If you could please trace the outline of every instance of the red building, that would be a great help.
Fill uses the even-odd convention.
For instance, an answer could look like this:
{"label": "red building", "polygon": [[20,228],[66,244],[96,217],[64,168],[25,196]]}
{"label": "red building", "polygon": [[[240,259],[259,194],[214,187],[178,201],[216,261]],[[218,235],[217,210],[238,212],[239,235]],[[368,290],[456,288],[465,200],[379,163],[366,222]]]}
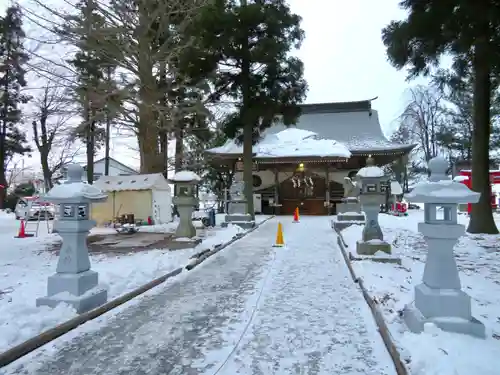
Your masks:
{"label": "red building", "polygon": [[[472,170],[460,170],[460,176],[467,177],[460,182],[464,183],[468,188],[472,189]],[[491,185],[500,183],[500,170],[490,170],[489,172]],[[497,209],[498,205],[496,200],[496,196],[493,192],[490,186],[491,204],[493,209]],[[469,202],[468,206],[467,211],[470,215],[471,209],[471,205]]]}

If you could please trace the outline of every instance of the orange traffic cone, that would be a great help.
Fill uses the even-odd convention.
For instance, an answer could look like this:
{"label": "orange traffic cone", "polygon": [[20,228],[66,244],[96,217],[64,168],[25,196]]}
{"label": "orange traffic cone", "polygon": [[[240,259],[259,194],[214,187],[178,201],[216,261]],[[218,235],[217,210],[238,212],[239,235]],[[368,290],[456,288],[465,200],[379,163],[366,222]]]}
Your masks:
{"label": "orange traffic cone", "polygon": [[297,206],[294,212],[293,223],[299,223],[299,209]]}
{"label": "orange traffic cone", "polygon": [[284,242],[282,224],[279,222],[278,221],[278,226],[276,238],[276,241],[273,247],[282,247],[285,245]]}
{"label": "orange traffic cone", "polygon": [[21,219],[18,234],[15,238],[26,238],[27,236],[25,230],[25,224],[23,219]]}

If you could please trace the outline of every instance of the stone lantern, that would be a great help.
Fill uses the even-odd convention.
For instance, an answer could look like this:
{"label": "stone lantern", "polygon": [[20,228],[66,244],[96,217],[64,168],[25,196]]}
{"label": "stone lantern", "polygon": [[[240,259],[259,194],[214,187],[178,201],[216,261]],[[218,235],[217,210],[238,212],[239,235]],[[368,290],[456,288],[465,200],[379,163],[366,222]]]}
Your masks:
{"label": "stone lantern", "polygon": [[195,195],[195,189],[201,180],[199,176],[193,172],[189,171],[178,171],[168,182],[174,183],[176,188],[175,191],[175,195],[172,201],[176,205],[179,216],[179,224],[176,230],[175,235],[179,237],[191,238],[196,236],[196,229],[193,224],[192,219],[192,215],[195,208],[198,204],[198,200]]}
{"label": "stone lantern", "polygon": [[247,203],[245,199],[244,192],[245,185],[244,181],[239,180],[236,176],[233,179],[229,193],[230,195],[230,199],[228,202],[228,213],[225,217],[225,225],[226,227],[229,223],[240,226],[241,228],[246,229],[253,228],[255,225],[255,221],[253,220],[251,215],[247,213]]}
{"label": "stone lantern", "polygon": [[357,253],[361,255],[373,255],[379,251],[391,254],[391,245],[383,240],[383,234],[378,221],[378,217],[380,210],[380,205],[385,203],[387,186],[389,179],[381,168],[375,166],[373,158],[371,156],[367,159],[366,166],[358,171],[357,176],[358,180],[361,185],[360,202],[365,213],[365,225],[362,234],[362,239],[357,242]]}
{"label": "stone lantern", "polygon": [[58,218],[54,225],[57,232],[63,239],[57,266],[56,273],[48,278],[47,296],[38,298],[36,302],[37,306],[48,306],[53,307],[62,302],[70,304],[80,313],[90,310],[104,304],[107,300],[107,289],[98,286],[98,273],[91,270],[89,255],[86,241],[91,228],[95,226],[95,221],[89,219],[89,210],[91,202],[104,202],[108,197],[98,189],[82,181],[84,171],[81,166],[73,164],[67,167],[68,180],[63,184],[54,187],[42,198],[59,206],[59,213]]}
{"label": "stone lantern", "polygon": [[472,191],[464,184],[448,179],[446,174],[448,167],[448,162],[443,157],[437,157],[429,160],[430,181],[417,185],[407,197],[411,201],[425,203],[424,214],[424,222],[419,223],[418,229],[424,236],[428,249],[422,283],[416,286],[414,302],[406,306],[404,312],[404,320],[411,331],[418,333],[423,331],[425,323],[432,322],[443,330],[473,335],[479,337],[485,337],[485,326],[471,315],[471,298],[462,290],[458,271],[453,252],[453,248],[459,237],[465,233],[465,227],[457,222],[457,210],[459,204],[472,203],[477,203],[481,194]]}

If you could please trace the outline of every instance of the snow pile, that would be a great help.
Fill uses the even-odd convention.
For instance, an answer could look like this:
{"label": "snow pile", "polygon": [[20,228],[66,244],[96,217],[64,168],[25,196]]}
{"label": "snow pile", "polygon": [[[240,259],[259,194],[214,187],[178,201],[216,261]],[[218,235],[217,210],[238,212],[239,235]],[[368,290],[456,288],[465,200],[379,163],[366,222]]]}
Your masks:
{"label": "snow pile", "polygon": [[185,171],[180,171],[174,174],[174,176],[169,180],[176,182],[182,182],[197,181],[201,181],[201,178],[195,173],[191,171],[183,170]]}
{"label": "snow pile", "polygon": [[362,168],[358,171],[357,176],[363,177],[366,178],[375,178],[384,177],[385,175],[384,171],[380,168],[376,166],[368,166]]}
{"label": "snow pile", "polygon": [[453,181],[454,180],[441,180],[443,181],[431,182],[424,182],[417,184],[414,188],[406,197],[409,201],[428,203],[475,203],[479,200],[480,194],[469,189],[465,184]]}
{"label": "snow pile", "polygon": [[[484,340],[464,335],[445,332],[433,325],[427,326],[422,334],[412,334],[397,313],[414,299],[413,287],[421,282],[423,274],[427,247],[422,235],[418,231],[418,223],[424,220],[423,210],[416,211],[410,210],[408,217],[396,217],[380,214],[379,219],[386,241],[392,244],[393,255],[402,258],[402,266],[366,261],[356,261],[352,263],[357,276],[363,278],[365,286],[378,303],[398,348],[412,375],[468,375],[472,374],[493,375],[498,374],[498,359],[500,355],[500,284],[497,279],[500,272],[500,236],[482,235],[467,235],[461,238],[455,248],[455,252],[463,289],[471,296],[473,314],[485,324],[488,337]],[[353,226],[342,231],[344,238],[348,245],[348,250],[355,254],[356,242],[361,236],[362,226]],[[459,223],[467,225],[467,216],[459,216]],[[500,228],[500,218],[496,216],[497,224]]]}
{"label": "snow pile", "polygon": [[[256,158],[291,157],[305,157],[310,156],[350,158],[351,153],[347,147],[342,143],[328,139],[322,139],[315,133],[310,131],[293,128],[289,128],[275,134],[268,134],[252,148]],[[238,144],[233,140],[229,140],[223,146],[207,150],[212,153],[229,154],[243,154],[243,146]]]}
{"label": "snow pile", "polygon": [[[46,307],[36,307],[36,298],[46,295],[47,278],[55,272],[58,258],[55,252],[48,250],[62,239],[56,234],[22,239],[14,239],[19,223],[9,215],[0,214],[0,240],[3,244],[0,248],[0,327],[0,353],[40,333],[76,316],[76,312],[68,305],[60,305],[53,309]],[[108,289],[109,300],[124,294],[189,262],[189,258],[196,253],[227,242],[242,231],[239,227],[231,225],[226,228],[217,228],[201,231],[200,236],[203,240],[196,248],[176,251],[162,249],[119,255],[91,255],[92,269],[99,272],[99,282]],[[117,233],[111,228],[97,228],[91,233]],[[157,226],[140,228],[152,228]]]}

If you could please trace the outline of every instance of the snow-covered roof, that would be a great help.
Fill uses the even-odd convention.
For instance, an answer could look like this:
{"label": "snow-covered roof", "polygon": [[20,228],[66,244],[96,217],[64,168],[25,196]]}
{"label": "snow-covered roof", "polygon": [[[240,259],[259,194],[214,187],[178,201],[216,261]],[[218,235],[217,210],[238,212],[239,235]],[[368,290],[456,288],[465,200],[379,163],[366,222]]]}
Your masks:
{"label": "snow-covered roof", "polygon": [[164,176],[160,173],[154,174],[145,174],[122,176],[103,176],[93,183],[94,186],[106,192],[115,191],[138,190],[170,190],[170,186]]}
{"label": "snow-covered roof", "polygon": [[460,176],[455,176],[453,179],[453,181],[460,182],[466,181],[470,179],[468,178],[470,177],[466,176],[458,175]]}
{"label": "snow-covered roof", "polygon": [[178,182],[201,181],[201,178],[195,173],[191,171],[183,170],[185,171],[180,171],[175,173],[173,177],[169,180],[173,181]]}
{"label": "snow-covered roof", "polygon": [[100,188],[88,184],[83,182],[75,182],[62,184],[54,186],[50,191],[41,198],[44,200],[49,201],[62,201],[66,199],[70,200],[76,198],[85,198],[91,200],[99,200],[104,199],[107,197]]}
{"label": "snow-covered roof", "polygon": [[373,166],[367,166],[362,168],[358,171],[357,176],[369,178],[373,178],[384,177],[385,175],[384,171],[379,167],[375,166],[371,165]]}
{"label": "snow-covered roof", "polygon": [[[384,135],[380,125],[377,111],[371,109],[371,100],[363,100],[365,101],[336,103],[308,104],[301,105],[302,113],[297,122],[291,129],[313,132],[317,138],[324,141],[331,140],[343,145],[352,153],[364,154],[382,152],[409,152],[415,145],[391,142]],[[206,151],[218,154],[234,154],[241,153],[241,148],[227,145]],[[261,136],[265,139],[272,134],[278,135],[287,128],[284,124],[277,123],[266,130]],[[284,150],[278,153],[280,157],[306,156],[298,151],[289,148],[284,156]],[[308,150],[307,156],[319,156],[318,153],[312,153]],[[272,154],[266,157],[277,157]],[[300,148],[304,150],[306,146]]]}
{"label": "snow-covered roof", "polygon": [[[336,157],[349,158],[351,154],[347,147],[341,143],[331,139],[323,139],[316,133],[311,131],[294,128],[288,128],[274,134],[266,134],[253,148],[253,152],[257,158],[296,157],[309,157],[313,156],[326,157]],[[238,144],[233,140],[229,140],[222,146],[207,150],[207,152],[218,154],[233,154],[238,155],[243,153],[243,146]]]}
{"label": "snow-covered roof", "polygon": [[475,203],[479,200],[480,194],[469,189],[465,184],[450,180],[441,180],[443,181],[431,182],[422,182],[416,185],[414,188],[406,197],[409,201],[424,203],[434,203],[438,204],[455,203],[459,204],[466,203]]}

